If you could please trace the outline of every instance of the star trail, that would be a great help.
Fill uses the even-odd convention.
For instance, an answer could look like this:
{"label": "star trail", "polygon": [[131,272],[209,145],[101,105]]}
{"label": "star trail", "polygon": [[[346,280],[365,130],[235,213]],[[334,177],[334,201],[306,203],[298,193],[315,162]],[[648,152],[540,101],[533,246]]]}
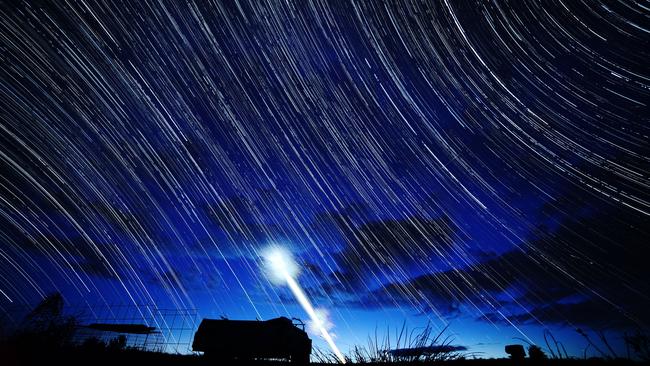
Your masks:
{"label": "star trail", "polygon": [[0,4],[0,306],[6,316],[16,304],[32,304],[57,291],[71,304],[153,303],[179,309],[196,308],[202,316],[259,319],[281,316],[309,318],[286,286],[275,286],[263,270],[263,251],[274,244],[288,249],[301,268],[300,284],[308,298],[328,312],[327,326],[344,354],[378,328],[430,323],[442,330],[448,323],[465,346],[495,356],[513,336],[538,341],[546,328],[565,338],[570,349],[580,349],[574,329],[648,329],[650,301],[650,177],[650,4],[645,1],[161,1],[113,2],[75,1],[10,1]]}

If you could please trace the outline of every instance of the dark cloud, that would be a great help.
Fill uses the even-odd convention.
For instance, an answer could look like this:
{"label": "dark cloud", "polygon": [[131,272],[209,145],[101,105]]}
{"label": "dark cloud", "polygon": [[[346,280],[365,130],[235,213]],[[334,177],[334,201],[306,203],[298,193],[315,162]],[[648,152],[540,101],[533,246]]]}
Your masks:
{"label": "dark cloud", "polygon": [[215,224],[225,231],[245,235],[247,226],[255,221],[256,216],[254,213],[255,207],[253,201],[243,196],[231,196],[215,204],[207,206],[206,210],[209,216],[214,220]]}
{"label": "dark cloud", "polygon": [[528,257],[524,252],[515,251],[504,254],[486,262],[463,269],[454,269],[422,275],[403,282],[393,282],[371,292],[368,296],[368,301],[377,301],[382,304],[414,306],[421,313],[431,312],[447,316],[455,316],[459,314],[462,305],[472,304],[482,308],[486,305],[486,300],[497,301],[495,296],[501,293],[531,271],[542,273],[543,269]]}
{"label": "dark cloud", "polygon": [[77,259],[76,265],[84,272],[90,275],[107,278],[111,279],[116,277],[115,273],[110,269],[106,260],[100,256],[96,254],[92,254]]}
{"label": "dark cloud", "polygon": [[[460,314],[461,307],[473,307],[485,313],[480,319],[492,321],[504,321],[494,310],[513,314],[508,320],[524,323],[537,322],[543,323],[574,324],[597,327],[647,326],[650,322],[647,310],[650,306],[649,292],[650,266],[648,262],[648,246],[650,242],[648,218],[629,211],[613,211],[607,207],[585,215],[579,206],[574,208],[584,214],[573,217],[567,216],[553,230],[541,228],[534,232],[535,236],[522,248],[482,259],[477,264],[422,275],[403,281],[395,281],[370,291],[360,299],[353,301],[353,305],[367,307],[377,303],[390,306],[412,306],[423,312],[432,312],[452,317]],[[394,242],[405,239],[393,235],[385,242],[393,244],[392,248],[401,248]]]}
{"label": "dark cloud", "polygon": [[[637,326],[646,327],[650,324],[650,314],[648,314],[648,303],[636,302],[619,306],[594,298],[583,301],[564,303],[559,302],[535,307],[529,311],[508,317],[509,320],[519,324],[555,324],[573,327],[579,326],[597,329],[605,329],[609,328],[620,329],[632,328]],[[502,322],[504,319],[497,316],[490,316],[494,320]]]}
{"label": "dark cloud", "polygon": [[207,291],[205,290],[217,291],[222,289],[223,280],[219,272],[208,269],[200,271],[199,270],[187,271],[181,271],[170,269],[162,272],[158,274],[151,272],[151,269],[142,268],[140,273],[144,274],[148,283],[154,284],[160,286],[180,286],[187,291]]}
{"label": "dark cloud", "polygon": [[113,279],[116,275],[107,263],[112,260],[111,249],[112,244],[97,242],[90,243],[87,239],[81,237],[65,238],[59,238],[52,236],[42,236],[38,237],[26,236],[21,236],[19,241],[12,242],[9,249],[17,250],[16,249],[29,251],[32,255],[45,256],[49,256],[63,268],[69,264],[75,269],[90,275]]}
{"label": "dark cloud", "polygon": [[[648,260],[650,252],[650,221],[647,216],[627,210],[615,210],[611,207],[603,207],[582,217],[567,217],[554,232],[540,235],[530,248],[547,262],[544,263],[560,281],[556,286],[548,287],[543,278],[537,281],[545,286],[536,291],[530,285],[520,299],[523,303],[532,306],[528,312],[517,315],[512,319],[522,322],[538,321],[543,323],[574,324],[596,327],[627,327],[637,325],[650,326],[650,316],[647,311],[650,307],[650,282],[650,264]],[[578,294],[582,301],[566,301],[562,300]],[[584,212],[578,205],[574,210]]]}
{"label": "dark cloud", "polygon": [[[252,252],[241,252],[241,248],[259,248],[266,245],[272,241],[289,241],[296,238],[294,231],[280,220],[274,220],[277,222],[269,222],[260,220],[261,217],[270,218],[266,211],[268,208],[248,198],[241,196],[232,196],[222,200],[218,203],[207,205],[204,210],[224,239],[220,241],[220,248],[223,253],[229,256],[250,256]],[[266,194],[271,195],[273,191],[265,190]]]}
{"label": "dark cloud", "polygon": [[458,231],[453,221],[444,216],[435,218],[410,217],[403,219],[387,219],[362,223],[357,221],[351,213],[324,213],[316,218],[314,228],[324,228],[329,232],[336,231],[344,247],[336,256],[336,262],[340,268],[341,276],[353,287],[366,283],[373,278],[379,282],[402,277],[397,271],[416,272],[421,271],[429,265],[436,262],[440,258],[450,254],[455,241],[459,239]]}

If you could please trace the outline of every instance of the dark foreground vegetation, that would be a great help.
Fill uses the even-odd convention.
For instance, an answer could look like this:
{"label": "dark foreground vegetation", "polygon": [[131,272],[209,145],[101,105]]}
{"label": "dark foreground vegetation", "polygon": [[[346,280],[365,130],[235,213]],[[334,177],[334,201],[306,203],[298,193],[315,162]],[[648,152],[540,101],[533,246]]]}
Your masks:
{"label": "dark foreground vegetation", "polygon": [[[119,366],[133,365],[150,366],[249,365],[296,365],[301,363],[278,360],[229,359],[219,355],[175,354],[153,351],[131,345],[123,333],[105,340],[94,337],[75,340],[75,333],[80,326],[74,317],[64,316],[62,312],[63,302],[59,294],[45,300],[30,312],[16,329],[0,338],[0,366],[62,365]],[[547,344],[543,348],[536,345],[507,345],[504,350],[511,358],[485,359],[461,346],[453,346],[451,336],[445,336],[445,330],[435,334],[430,326],[415,334],[404,327],[392,336],[388,334],[382,339],[370,338],[367,346],[356,346],[346,357],[347,363],[361,365],[474,365],[478,366],[507,365],[627,365],[650,364],[650,338],[642,331],[626,335],[624,339],[628,350],[628,356],[622,359],[613,351],[603,333],[597,333],[600,343],[590,337],[585,331],[577,330],[584,337],[588,347],[593,348],[600,357],[588,358],[585,353],[582,358],[569,356],[561,343],[549,333],[543,336]],[[312,365],[331,365],[340,363],[334,355],[315,349],[311,356]],[[119,330],[142,331],[142,327],[122,326]]]}
{"label": "dark foreground vegetation", "polygon": [[[154,366],[252,365],[294,365],[285,361],[259,360],[227,360],[216,358],[207,358],[201,355],[178,355],[156,352],[150,352],[132,349],[117,350],[93,351],[76,347],[68,348],[64,347],[57,350],[33,350],[29,352],[15,352],[5,348],[0,351],[0,363],[5,366],[58,365],[122,366],[131,365]],[[526,359],[519,361],[505,358],[501,359],[460,359],[441,361],[409,361],[353,363],[360,365],[417,365],[482,366],[533,365],[564,365],[568,366],[591,365],[637,365],[646,363],[624,359],[576,359],[578,358],[536,360]],[[312,362],[312,365],[332,365],[332,363],[324,363]]]}

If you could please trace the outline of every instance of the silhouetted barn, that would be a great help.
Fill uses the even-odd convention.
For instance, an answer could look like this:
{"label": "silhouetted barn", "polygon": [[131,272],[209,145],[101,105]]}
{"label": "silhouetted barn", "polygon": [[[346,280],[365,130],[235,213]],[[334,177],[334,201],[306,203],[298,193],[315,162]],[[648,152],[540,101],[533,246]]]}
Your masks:
{"label": "silhouetted barn", "polygon": [[241,359],[270,358],[280,358],[289,359],[293,362],[302,363],[308,363],[311,350],[312,343],[305,331],[294,325],[290,319],[283,317],[264,321],[226,320],[204,319],[195,334],[192,346],[193,350],[204,352],[205,356],[223,359],[234,358]]}

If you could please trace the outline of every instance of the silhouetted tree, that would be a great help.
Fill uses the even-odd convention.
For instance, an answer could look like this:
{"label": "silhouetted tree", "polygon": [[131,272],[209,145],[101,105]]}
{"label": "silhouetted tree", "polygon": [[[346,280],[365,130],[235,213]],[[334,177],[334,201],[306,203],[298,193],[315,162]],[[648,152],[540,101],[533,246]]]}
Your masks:
{"label": "silhouetted tree", "polygon": [[58,292],[48,296],[31,311],[23,320],[18,330],[10,337],[10,341],[16,349],[21,350],[47,349],[60,348],[70,343],[75,331],[77,324],[75,317],[66,317],[62,314],[63,306],[63,298]]}
{"label": "silhouetted tree", "polygon": [[31,312],[27,314],[22,323],[22,328],[25,329],[44,330],[61,317],[63,306],[63,299],[60,293],[53,293],[40,302]]}

